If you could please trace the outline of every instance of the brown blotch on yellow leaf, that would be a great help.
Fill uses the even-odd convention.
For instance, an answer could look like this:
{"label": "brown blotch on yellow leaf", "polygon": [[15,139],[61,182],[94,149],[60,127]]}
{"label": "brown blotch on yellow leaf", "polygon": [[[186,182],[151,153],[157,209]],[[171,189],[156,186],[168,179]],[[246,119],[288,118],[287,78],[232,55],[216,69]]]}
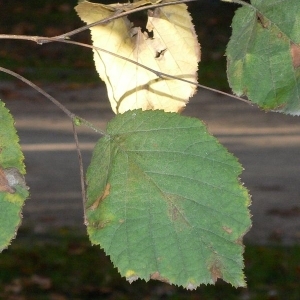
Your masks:
{"label": "brown blotch on yellow leaf", "polygon": [[110,187],[111,187],[110,183],[107,183],[107,184],[102,195],[99,197],[97,199],[89,208],[91,210],[95,210],[104,199],[109,195],[110,191]]}
{"label": "brown blotch on yellow leaf", "polygon": [[299,67],[300,67],[300,46],[292,43],[290,49],[292,58],[293,66],[295,69]]}
{"label": "brown blotch on yellow leaf", "polygon": [[9,184],[9,182],[3,169],[0,166],[0,192],[7,192],[13,194],[11,193],[15,193],[15,191]]}

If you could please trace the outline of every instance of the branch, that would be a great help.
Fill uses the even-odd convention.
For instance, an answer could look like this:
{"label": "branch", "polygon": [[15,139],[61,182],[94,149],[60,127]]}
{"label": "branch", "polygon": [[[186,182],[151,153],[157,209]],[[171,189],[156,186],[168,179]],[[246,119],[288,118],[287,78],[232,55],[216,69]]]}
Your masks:
{"label": "branch", "polygon": [[155,70],[140,63],[107,50],[87,44],[74,41],[68,40],[57,39],[56,37],[44,37],[36,36],[16,35],[12,35],[0,34],[0,39],[11,39],[26,40],[33,41],[39,43],[40,40],[45,41],[58,42],[76,45],[92,49],[106,53],[127,61],[147,70],[153,73],[161,78],[165,77],[185,82],[197,86],[197,87],[212,91],[216,93],[224,95],[244,102],[250,105],[253,104],[249,101],[240,97],[215,89],[194,82],[165,73]]}
{"label": "branch", "polygon": [[96,128],[90,123],[84,119],[77,116],[71,112],[64,106],[58,101],[42,89],[37,86],[33,83],[22,76],[12,71],[2,67],[0,67],[0,71],[4,72],[13,76],[19,79],[33,88],[50,100],[54,104],[62,110],[68,117],[72,119],[72,125],[74,138],[78,157],[80,173],[81,187],[83,205],[84,217],[84,223],[86,223],[85,205],[86,197],[86,190],[85,185],[83,165],[81,151],[80,152],[78,137],[76,129],[76,125],[82,123],[95,130],[95,131],[104,135],[105,133]]}
{"label": "branch", "polygon": [[92,129],[98,133],[102,135],[106,135],[107,134],[103,131],[97,128],[92,124],[86,120],[76,115],[70,111],[63,105],[57,100],[49,94],[39,87],[32,82],[20,75],[8,69],[1,67],[0,66],[0,71],[11,75],[22,81],[40,93],[48,99],[55,105],[60,109],[71,119],[73,123],[77,124],[79,119],[81,123]]}
{"label": "branch", "polygon": [[87,222],[85,209],[86,197],[86,188],[85,184],[84,173],[82,157],[79,145],[78,135],[77,132],[75,122],[72,123],[73,129],[73,133],[76,146],[77,153],[78,157],[80,174],[81,190],[83,207],[84,219],[84,224],[86,225]]}
{"label": "branch", "polygon": [[250,4],[242,0],[222,0],[220,1],[232,3],[239,4],[243,6],[247,6],[251,8],[252,9],[256,10],[257,9]]}
{"label": "branch", "polygon": [[[103,19],[87,25],[83,26],[79,28],[58,36],[54,37],[56,41],[69,38],[69,37],[84,31],[94,26],[108,23],[116,19],[138,12],[149,9],[150,8],[152,9],[165,6],[174,5],[182,3],[185,3],[197,1],[199,0],[179,0],[177,1],[164,3],[150,4],[144,3],[142,7],[138,7],[133,9],[124,11],[121,10],[113,16]],[[52,42],[52,41],[40,39],[37,43],[40,44]],[[124,9],[125,10],[125,6]]]}
{"label": "branch", "polygon": [[[144,10],[149,9],[149,7],[154,8],[170,5],[174,5],[182,3],[197,1],[198,0],[179,0],[177,1],[147,5],[149,4],[145,3],[141,4],[146,6],[136,8],[118,13],[112,17],[106,18],[90,24],[56,37],[27,36],[25,35],[12,35],[0,34],[0,39],[11,39],[26,40],[33,41],[41,45],[45,43],[54,42],[61,42],[80,46],[93,49],[97,51],[100,51],[127,61],[147,70],[153,73],[161,78],[170,78],[182,81],[190,84],[195,85],[200,88],[206,89],[244,102],[251,105],[253,104],[250,101],[234,95],[217,90],[197,83],[184,79],[155,70],[151,68],[141,64],[135,61],[111,52],[107,50],[87,44],[82,43],[68,40],[65,40],[69,37],[92,27],[96,25],[103,24],[107,23],[116,19],[130,14],[136,12]],[[221,1],[234,2],[240,2],[246,5],[251,5],[241,0],[223,0]],[[128,10],[128,6],[123,8]],[[83,121],[84,123],[88,121]]]}

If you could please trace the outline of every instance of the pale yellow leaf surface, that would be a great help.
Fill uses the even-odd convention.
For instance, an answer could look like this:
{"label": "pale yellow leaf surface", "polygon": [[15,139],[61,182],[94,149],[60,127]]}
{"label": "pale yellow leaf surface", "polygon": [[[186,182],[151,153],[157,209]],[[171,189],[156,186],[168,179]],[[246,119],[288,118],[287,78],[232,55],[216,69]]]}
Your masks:
{"label": "pale yellow leaf surface", "polygon": [[[142,32],[140,28],[133,28],[127,17],[119,18],[104,25],[98,25],[91,28],[93,45],[132,60],[155,70],[185,79],[196,83],[198,63],[200,59],[200,48],[186,4],[177,4],[148,10],[147,30],[153,33],[153,37],[148,36],[147,32]],[[126,111],[140,108],[144,110],[155,109],[160,109],[170,112],[177,112],[182,110],[196,89],[195,85],[177,80],[159,76],[137,65],[110,54],[94,50],[94,59],[96,68],[101,78],[106,84],[108,95],[114,113],[122,113]],[[104,5],[84,1],[74,8],[82,20],[88,24],[112,16],[121,10],[129,10],[131,4],[120,4]],[[172,2],[169,0],[163,0],[159,2]],[[136,7],[139,3],[134,3]]]}

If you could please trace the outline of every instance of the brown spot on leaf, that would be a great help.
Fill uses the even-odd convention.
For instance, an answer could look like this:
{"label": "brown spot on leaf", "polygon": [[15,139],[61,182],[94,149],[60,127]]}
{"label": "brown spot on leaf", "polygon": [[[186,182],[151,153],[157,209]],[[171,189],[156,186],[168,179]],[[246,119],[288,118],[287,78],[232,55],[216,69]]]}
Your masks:
{"label": "brown spot on leaf", "polygon": [[269,26],[269,21],[266,19],[265,19],[263,15],[259,13],[257,13],[257,17],[258,23],[260,23],[263,28],[268,28]]}
{"label": "brown spot on leaf", "polygon": [[89,209],[91,210],[95,210],[104,199],[109,195],[110,191],[110,187],[111,187],[110,183],[107,183],[107,184],[102,195],[96,199],[96,201],[91,205]]}
{"label": "brown spot on leaf", "polygon": [[226,233],[231,234],[233,230],[230,228],[226,226],[223,226],[222,228]]}
{"label": "brown spot on leaf", "polygon": [[[235,242],[237,244],[241,246],[245,246],[243,244],[243,236],[239,237]],[[250,229],[251,228],[247,229],[250,230]]]}
{"label": "brown spot on leaf", "polygon": [[219,260],[215,258],[214,259],[211,265],[210,266],[209,271],[210,269],[211,276],[214,283],[216,282],[218,278],[222,278],[223,275],[221,269],[221,264]]}
{"label": "brown spot on leaf", "polygon": [[183,209],[180,205],[180,201],[182,201],[180,198],[174,195],[166,195],[166,199],[168,204],[168,215],[170,219],[173,223],[177,225],[176,228],[177,230],[181,231],[183,228],[190,227],[190,225]]}
{"label": "brown spot on leaf", "polygon": [[0,166],[0,192],[7,192],[12,194],[16,192],[15,191],[9,184],[8,180],[4,171]]}
{"label": "brown spot on leaf", "polygon": [[98,230],[101,230],[102,229],[110,223],[110,221],[108,220],[104,221],[94,222],[91,224],[90,225],[90,226]]}
{"label": "brown spot on leaf", "polygon": [[299,67],[300,67],[300,46],[292,43],[290,49],[291,54],[292,58],[293,66],[295,69]]}
{"label": "brown spot on leaf", "polygon": [[154,272],[156,273],[151,274],[150,278],[154,280],[158,280],[162,282],[169,283],[171,282],[166,278],[162,277],[159,272]]}
{"label": "brown spot on leaf", "polygon": [[180,217],[180,212],[178,208],[172,203],[169,208],[169,214],[172,221],[176,222]]}

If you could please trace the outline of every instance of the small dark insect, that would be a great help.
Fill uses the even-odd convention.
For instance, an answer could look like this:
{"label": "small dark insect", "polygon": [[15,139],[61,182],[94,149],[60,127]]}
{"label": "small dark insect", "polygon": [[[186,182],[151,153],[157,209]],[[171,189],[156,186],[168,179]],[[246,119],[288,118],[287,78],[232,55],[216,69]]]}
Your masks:
{"label": "small dark insect", "polygon": [[155,59],[156,58],[161,58],[159,57],[163,56],[164,52],[165,54],[166,49],[164,49],[160,51],[156,51]]}

